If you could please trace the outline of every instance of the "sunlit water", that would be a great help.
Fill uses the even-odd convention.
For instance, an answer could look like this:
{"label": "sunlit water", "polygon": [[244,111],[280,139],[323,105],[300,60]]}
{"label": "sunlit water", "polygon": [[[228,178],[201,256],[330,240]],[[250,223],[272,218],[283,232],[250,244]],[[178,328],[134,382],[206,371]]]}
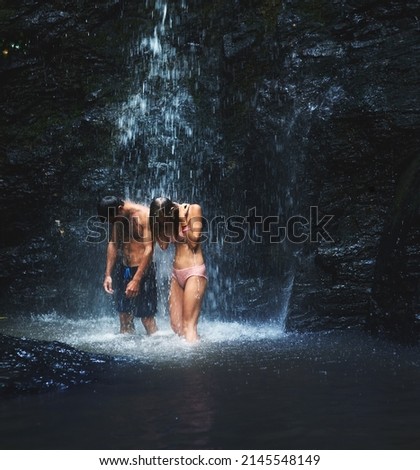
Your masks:
{"label": "sunlit water", "polygon": [[292,448],[345,449],[418,448],[420,441],[420,347],[404,347],[354,331],[329,332],[308,334],[285,334],[276,323],[261,324],[200,321],[201,342],[192,346],[172,334],[163,317],[159,319],[160,333],[147,338],[138,324],[136,335],[124,336],[118,334],[117,317],[98,316],[94,318],[69,319],[53,313],[43,316],[2,321],[2,332],[16,336],[63,342],[74,347],[75,352],[82,350],[92,354],[103,354],[104,368],[89,384],[77,384],[60,391],[18,395],[3,399],[0,405],[0,437],[3,448],[157,449],[271,449]]}

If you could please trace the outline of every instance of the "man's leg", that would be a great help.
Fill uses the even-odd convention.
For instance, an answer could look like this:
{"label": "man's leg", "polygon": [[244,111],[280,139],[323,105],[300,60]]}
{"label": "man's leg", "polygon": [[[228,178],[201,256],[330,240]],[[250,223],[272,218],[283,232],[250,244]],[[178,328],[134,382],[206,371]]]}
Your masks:
{"label": "man's leg", "polygon": [[152,263],[149,267],[147,272],[142,280],[141,289],[140,293],[137,299],[137,306],[140,317],[147,334],[151,335],[158,331],[158,329],[155,318],[157,311],[157,295],[156,276],[154,264]]}
{"label": "man's leg", "polygon": [[141,322],[142,322],[147,334],[150,335],[151,335],[157,331],[157,327],[155,317],[142,317]]}
{"label": "man's leg", "polygon": [[134,321],[133,315],[128,313],[120,312],[120,333],[123,334],[132,334],[135,332]]}
{"label": "man's leg", "polygon": [[143,324],[148,335],[150,335],[154,333],[158,330],[156,323],[155,317],[154,316],[151,316],[147,317],[143,317],[141,318],[142,324]]}

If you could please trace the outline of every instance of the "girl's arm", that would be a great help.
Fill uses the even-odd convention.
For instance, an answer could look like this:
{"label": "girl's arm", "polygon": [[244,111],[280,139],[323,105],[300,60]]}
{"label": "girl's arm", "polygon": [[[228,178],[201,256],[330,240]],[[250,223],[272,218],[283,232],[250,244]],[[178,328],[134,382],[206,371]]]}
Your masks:
{"label": "girl's arm", "polygon": [[202,210],[200,205],[196,204],[191,204],[188,208],[188,216],[185,222],[180,217],[181,223],[181,230],[185,235],[185,239],[189,247],[194,251],[195,251],[201,242],[202,229],[203,225],[202,220]]}

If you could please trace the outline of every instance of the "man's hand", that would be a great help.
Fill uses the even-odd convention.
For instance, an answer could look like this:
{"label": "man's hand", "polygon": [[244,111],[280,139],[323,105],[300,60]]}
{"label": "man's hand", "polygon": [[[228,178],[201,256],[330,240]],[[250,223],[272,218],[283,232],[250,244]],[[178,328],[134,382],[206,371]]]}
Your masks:
{"label": "man's hand", "polygon": [[139,293],[140,282],[135,280],[131,280],[128,284],[125,293],[127,297],[127,298],[131,298],[136,297]]}
{"label": "man's hand", "polygon": [[114,291],[112,287],[112,280],[111,276],[105,276],[105,277],[103,285],[104,289],[107,293],[112,294],[114,293]]}

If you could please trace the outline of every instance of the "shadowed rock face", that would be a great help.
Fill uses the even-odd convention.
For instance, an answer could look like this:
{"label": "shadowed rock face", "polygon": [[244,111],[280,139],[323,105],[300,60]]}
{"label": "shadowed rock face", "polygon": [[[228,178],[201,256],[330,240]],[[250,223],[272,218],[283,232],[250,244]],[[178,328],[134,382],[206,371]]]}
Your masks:
{"label": "shadowed rock face", "polygon": [[48,391],[64,390],[73,386],[95,382],[101,374],[107,371],[107,365],[111,362],[109,358],[78,351],[62,343],[30,340],[23,338],[13,338],[8,336],[0,335],[0,349],[2,358],[0,364],[0,396],[4,397],[27,393],[37,393]]}
{"label": "shadowed rock face", "polygon": [[[413,330],[419,303],[419,199],[415,189],[419,182],[419,162],[416,150],[418,146],[419,109],[414,90],[415,82],[412,64],[418,54],[418,42],[414,39],[418,26],[413,20],[412,5],[348,2],[334,18],[329,20],[329,26],[316,34],[318,46],[301,48],[305,59],[305,80],[309,83],[330,83],[332,93],[325,103],[325,114],[314,122],[310,134],[310,147],[303,171],[305,185],[302,199],[307,205],[316,202],[323,214],[333,214],[334,218],[328,228],[335,242],[303,247],[306,256],[300,257],[289,321],[290,325],[299,323],[299,319],[312,325],[316,316],[318,325],[328,325],[332,314],[339,325],[343,326],[366,322],[373,329],[384,327],[399,337],[418,335]],[[321,63],[330,65],[322,69]]]}
{"label": "shadowed rock face", "polygon": [[[181,166],[180,198],[191,198],[189,170],[202,175],[196,193],[210,218],[219,214],[245,216],[252,207],[260,217],[277,216],[283,226],[291,216],[300,215],[310,220],[310,206],[318,207],[318,221],[325,215],[334,215],[326,227],[332,242],[319,235],[300,243],[270,243],[267,231],[253,219],[249,231],[262,234],[261,244],[248,237],[245,243],[206,248],[211,266],[218,265],[218,276],[213,272],[212,283],[229,316],[269,318],[284,299],[282,291],[294,277],[287,322],[290,329],[317,329],[368,325],[373,330],[388,330],[404,338],[417,336],[419,297],[419,114],[415,66],[419,58],[418,25],[415,2],[315,2],[298,1],[194,2],[167,8],[173,24],[165,39],[175,48],[177,61],[188,61],[192,74],[179,83],[189,91],[192,104],[184,113],[193,125],[193,138],[183,138],[179,155],[151,158],[153,143],[137,140],[136,147],[121,149],[116,140],[118,114],[132,87],[135,66],[138,74],[146,76],[152,55],[131,53],[138,36],[151,36],[158,20],[153,4],[130,1],[71,2],[61,1],[41,2],[29,1],[0,1],[1,57],[0,143],[2,246],[2,305],[6,310],[85,309],[88,313],[102,300],[101,283],[105,245],[86,243],[86,221],[94,213],[97,199],[105,193],[119,192],[128,185],[134,198],[141,188],[154,185],[160,165],[167,165],[171,158]],[[314,219],[311,226],[296,225],[297,234],[317,234]],[[157,105],[160,90],[154,82]],[[211,307],[217,309],[217,294]]]}

